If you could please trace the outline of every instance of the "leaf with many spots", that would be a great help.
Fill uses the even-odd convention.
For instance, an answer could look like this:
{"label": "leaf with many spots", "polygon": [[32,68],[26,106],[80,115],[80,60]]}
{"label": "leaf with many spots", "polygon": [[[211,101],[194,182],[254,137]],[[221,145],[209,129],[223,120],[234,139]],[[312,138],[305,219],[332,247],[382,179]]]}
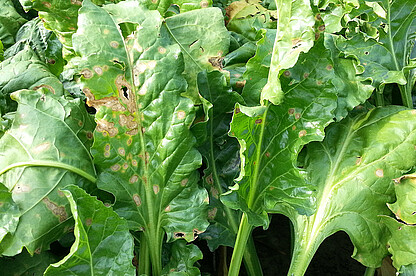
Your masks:
{"label": "leaf with many spots", "polygon": [[74,236],[75,234],[75,241],[71,248],[70,253],[63,259],[57,263],[50,265],[43,275],[106,275],[123,273],[123,275],[136,275],[135,270],[132,264],[133,254],[133,238],[129,231],[127,222],[119,217],[111,208],[107,207],[100,201],[89,195],[82,189],[73,185],[69,185],[63,191],[70,204],[73,217],[75,221]]}
{"label": "leaf with many spots", "polygon": [[[191,100],[181,96],[186,89],[186,82],[182,75],[184,68],[183,56],[178,45],[173,41],[158,12],[145,10],[136,2],[125,2],[101,8],[85,0],[80,11],[78,31],[73,37],[75,53],[80,57],[77,62],[80,69],[83,90],[87,97],[87,103],[97,110],[96,116],[97,126],[94,135],[94,144],[92,152],[99,171],[98,183],[99,187],[114,194],[116,198],[114,209],[119,215],[127,219],[131,230],[142,230],[149,247],[149,253],[155,275],[160,274],[162,269],[160,256],[163,237],[167,234],[168,241],[179,238],[191,241],[208,226],[205,216],[207,201],[207,192],[197,185],[199,175],[196,170],[201,164],[201,156],[194,147],[195,139],[189,129],[196,114]],[[128,12],[137,15],[135,19],[129,18],[130,22],[141,26],[125,39],[118,25],[124,23],[124,17],[117,17]],[[94,55],[98,50],[101,55]]]}
{"label": "leaf with many spots", "polygon": [[38,91],[22,90],[11,95],[19,103],[12,126],[0,139],[0,181],[6,186],[19,210],[19,221],[16,231],[12,234],[6,235],[0,244],[0,254],[10,256],[18,254],[25,246],[30,254],[42,251],[48,248],[50,242],[54,241],[69,230],[72,224],[68,203],[58,189],[69,184],[77,184],[88,190],[93,190],[94,186],[91,182],[95,181],[95,171],[89,151],[93,137],[92,132],[94,125],[82,102],[59,97],[43,90]]}
{"label": "leaf with many spots", "polygon": [[182,240],[178,240],[173,242],[170,250],[170,257],[169,262],[164,268],[162,272],[163,275],[178,276],[196,276],[201,275],[200,270],[193,265],[198,261],[202,259],[203,257],[202,253],[196,245],[192,244],[188,244]]}
{"label": "leaf with many spots", "polygon": [[416,123],[414,110],[406,110],[402,107],[386,107],[372,110],[352,118],[348,117],[342,121],[331,125],[327,130],[325,141],[318,143],[312,143],[307,146],[307,154],[305,164],[307,183],[314,186],[317,192],[315,213],[310,216],[301,215],[288,205],[270,206],[273,210],[288,216],[294,225],[295,245],[289,274],[302,275],[305,271],[314,254],[324,239],[338,231],[346,231],[355,247],[352,257],[369,267],[379,267],[383,258],[387,255],[387,241],[389,237],[389,232],[386,226],[381,223],[381,215],[388,215],[390,212],[385,203],[394,200],[394,194],[392,179],[399,177],[413,167],[416,161]]}

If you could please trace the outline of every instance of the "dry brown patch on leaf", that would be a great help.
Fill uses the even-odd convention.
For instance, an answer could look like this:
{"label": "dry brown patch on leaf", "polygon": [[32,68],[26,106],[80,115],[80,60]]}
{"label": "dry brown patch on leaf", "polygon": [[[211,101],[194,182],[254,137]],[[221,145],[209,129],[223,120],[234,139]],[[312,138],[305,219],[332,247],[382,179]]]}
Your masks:
{"label": "dry brown patch on leaf", "polygon": [[210,57],[208,60],[214,68],[216,68],[220,70],[222,70],[223,66],[223,57],[219,56],[213,56],[215,57]]}
{"label": "dry brown patch on leaf", "polygon": [[44,202],[47,208],[51,210],[54,215],[58,217],[60,222],[61,222],[65,221],[68,217],[64,206],[59,206],[54,202],[50,201],[46,196],[42,201]]}
{"label": "dry brown patch on leaf", "polygon": [[83,91],[87,98],[87,105],[96,108],[94,109],[99,109],[100,106],[104,106],[114,111],[126,111],[126,109],[120,102],[116,97],[107,97],[100,99],[96,100],[90,89],[85,87]]}
{"label": "dry brown patch on leaf", "polygon": [[97,125],[96,130],[99,132],[103,132],[109,133],[107,134],[111,137],[117,136],[118,132],[117,128],[114,127],[114,123],[113,123],[102,119],[97,121]]}

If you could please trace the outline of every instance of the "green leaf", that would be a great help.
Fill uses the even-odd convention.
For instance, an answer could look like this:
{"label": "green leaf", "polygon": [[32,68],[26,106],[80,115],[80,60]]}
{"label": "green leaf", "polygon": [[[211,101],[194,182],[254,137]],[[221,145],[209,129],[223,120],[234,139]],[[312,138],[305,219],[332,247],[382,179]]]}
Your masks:
{"label": "green leaf", "polygon": [[42,87],[49,89],[52,92],[57,95],[63,95],[63,88],[58,78],[49,71],[47,65],[38,59],[38,57],[34,51],[27,45],[23,50],[19,52],[14,56],[7,59],[0,63],[0,114],[4,114],[11,111],[15,111],[17,107],[16,103],[10,99],[10,95],[11,93],[21,89],[38,89]]}
{"label": "green leaf", "polygon": [[202,259],[203,257],[202,253],[196,245],[192,244],[188,244],[182,240],[178,240],[173,242],[170,250],[171,254],[170,259],[168,264],[163,268],[162,275],[177,276],[197,276],[201,274],[198,268],[194,267],[195,262]]}
{"label": "green leaf", "polygon": [[266,100],[276,104],[281,103],[284,93],[282,89],[279,77],[283,69],[291,68],[296,63],[301,52],[308,52],[314,43],[315,37],[314,27],[315,23],[314,16],[311,9],[310,1],[306,0],[276,0],[279,21],[271,59],[269,75],[267,82],[261,93],[261,101]]}
{"label": "green leaf", "polygon": [[345,18],[345,15],[350,13],[354,9],[358,9],[360,5],[358,0],[330,0],[328,1],[323,1],[318,5],[319,13],[319,17],[323,19],[325,32],[330,33],[335,33],[341,31],[344,22],[349,20]]}
{"label": "green leaf", "polygon": [[160,14],[166,17],[170,15],[170,8],[173,6],[178,9],[178,13],[183,13],[188,11],[207,8],[212,6],[212,0],[139,0],[140,4],[147,8],[151,10],[159,10]]}
{"label": "green leaf", "polygon": [[228,84],[224,75],[218,71],[209,72],[201,72],[198,76],[198,85],[201,96],[210,103],[210,107],[207,113],[209,118],[207,124],[198,124],[194,127],[204,127],[207,140],[198,148],[205,160],[207,167],[204,171],[203,183],[209,193],[210,199],[210,203],[208,217],[211,223],[206,232],[200,236],[207,240],[210,250],[213,251],[220,245],[233,246],[238,229],[238,226],[241,214],[224,206],[220,201],[220,195],[227,191],[229,186],[233,184],[233,179],[237,177],[239,172],[239,150],[238,141],[228,136],[229,127],[235,103],[243,101],[241,97],[238,93],[232,91]]}
{"label": "green leaf", "polygon": [[72,224],[68,203],[58,189],[69,184],[76,184],[87,189],[93,189],[94,185],[90,181],[95,181],[95,170],[89,151],[93,139],[92,131],[94,124],[85,109],[83,102],[76,100],[65,99],[46,92],[42,90],[36,91],[22,90],[11,95],[19,104],[12,127],[0,138],[0,180],[11,192],[13,200],[19,208],[19,224],[14,234],[6,236],[0,244],[0,253],[8,256],[17,255],[25,246],[30,254],[47,249],[50,243],[68,231]]}
{"label": "green leaf", "polygon": [[397,198],[396,202],[392,204],[388,204],[388,206],[398,219],[407,223],[408,224],[416,224],[416,219],[415,215],[416,207],[416,182],[415,175],[407,175],[395,180],[395,193]]}
{"label": "green leaf", "polygon": [[[88,99],[87,103],[97,109],[96,117],[97,127],[94,133],[94,145],[92,149],[94,160],[100,172],[98,182],[99,187],[114,194],[116,198],[114,209],[117,213],[128,220],[130,229],[142,230],[150,247],[151,259],[155,275],[161,272],[160,258],[161,244],[165,231],[169,240],[181,238],[191,241],[208,226],[205,216],[207,195],[206,191],[198,186],[199,173],[195,170],[201,165],[201,156],[194,147],[195,139],[189,129],[194,119],[195,111],[191,100],[180,96],[186,90],[186,82],[182,75],[184,68],[183,58],[179,46],[171,40],[166,28],[162,27],[163,21],[157,11],[148,11],[141,8],[137,2],[123,2],[111,6],[111,13],[94,5],[89,1],[84,1],[80,12],[78,30],[73,39],[75,52],[81,57],[78,64],[81,69],[83,89]],[[116,15],[128,12],[136,16],[135,24],[140,24],[136,31],[125,40],[116,22],[122,23],[124,19]],[[101,55],[95,55],[98,48]]]}
{"label": "green leaf", "polygon": [[62,57],[62,45],[56,37],[54,33],[45,29],[42,22],[39,18],[35,18],[22,26],[16,34],[16,43],[7,49],[4,55],[6,59],[16,55],[20,51],[24,50],[26,45],[29,45],[34,51],[39,59],[48,66],[49,70],[57,77],[62,71],[64,65],[64,61]]}
{"label": "green leaf", "polygon": [[414,45],[414,36],[416,32],[416,7],[413,1],[409,0],[386,0],[380,1],[372,0],[371,2],[376,2],[380,3],[386,16],[386,19],[381,18],[383,23],[378,29],[379,35],[379,39],[368,39],[362,34],[358,34],[349,39],[338,37],[335,42],[338,48],[347,55],[355,58],[359,61],[361,65],[365,70],[361,78],[371,80],[376,88],[388,83],[396,83],[402,85],[407,83],[408,69],[415,68],[416,64],[411,64],[409,57]]}
{"label": "green leaf", "polygon": [[3,45],[0,39],[0,62],[4,60],[4,56]]}
{"label": "green leaf", "polygon": [[8,269],[2,269],[2,276],[15,276],[17,275],[22,276],[35,276],[42,275],[46,268],[52,263],[58,261],[57,257],[49,251],[47,251],[31,256],[26,250],[18,255],[11,257],[4,257],[0,258],[0,267]]}
{"label": "green leaf", "polygon": [[8,233],[13,234],[17,227],[19,220],[19,212],[20,214],[19,208],[13,200],[12,195],[4,185],[0,184],[0,242]]}
{"label": "green leaf", "polygon": [[134,243],[133,238],[129,232],[128,225],[126,221],[118,216],[111,208],[107,207],[100,201],[89,195],[82,189],[73,185],[69,185],[63,191],[70,204],[73,217],[75,221],[74,236],[75,234],[75,241],[71,248],[70,253],[59,262],[51,265],[46,270],[44,275],[106,275],[111,274],[136,275],[135,270],[132,264]]}
{"label": "green leaf", "polygon": [[22,25],[27,21],[22,17],[19,14],[15,9],[13,5],[12,0],[2,0],[0,3],[0,39],[6,48],[14,44],[15,40],[15,35],[20,27]]}
{"label": "green leaf", "polygon": [[308,183],[315,186],[317,193],[316,202],[317,208],[314,214],[310,216],[299,215],[294,209],[284,205],[275,206],[274,210],[288,216],[294,225],[295,243],[289,274],[303,275],[316,250],[325,238],[338,231],[346,231],[355,247],[353,257],[360,262],[369,267],[378,267],[387,253],[386,245],[389,235],[387,228],[382,224],[380,215],[388,215],[389,211],[385,202],[391,202],[394,198],[392,179],[400,176],[414,166],[416,159],[416,154],[414,148],[416,141],[416,128],[415,113],[412,109],[403,111],[403,107],[387,107],[372,110],[367,113],[352,118],[348,117],[339,123],[333,124],[327,129],[325,140],[320,143],[313,143],[308,145],[305,166]]}
{"label": "green leaf", "polygon": [[210,71],[222,68],[222,58],[228,51],[230,41],[230,37],[227,30],[224,25],[224,18],[219,8],[206,8],[192,11],[174,16],[166,19],[164,25],[174,41],[178,44],[184,57],[185,65],[184,74],[188,84],[188,88],[185,95],[190,98],[195,102],[199,102],[197,86],[197,77],[198,73],[204,70]]}

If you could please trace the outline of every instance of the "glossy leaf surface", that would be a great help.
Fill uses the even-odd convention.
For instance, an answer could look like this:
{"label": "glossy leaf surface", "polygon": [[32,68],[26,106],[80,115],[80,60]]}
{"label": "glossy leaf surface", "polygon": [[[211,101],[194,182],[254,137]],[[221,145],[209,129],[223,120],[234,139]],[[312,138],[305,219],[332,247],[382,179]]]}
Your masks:
{"label": "glossy leaf surface", "polygon": [[2,0],[0,4],[0,39],[6,48],[10,46],[15,43],[15,36],[17,32],[21,25],[23,25],[26,21],[14,8],[12,0]]}
{"label": "glossy leaf surface", "polygon": [[2,269],[2,275],[7,276],[17,276],[15,275],[24,276],[33,276],[42,275],[46,268],[52,263],[58,261],[57,257],[49,251],[42,252],[42,253],[31,256],[27,251],[24,251],[18,255],[11,257],[4,257],[0,258],[0,266]]}
{"label": "glossy leaf surface", "polygon": [[0,180],[7,188],[11,192],[13,200],[19,208],[19,224],[14,234],[6,236],[0,244],[0,253],[9,256],[21,252],[23,246],[27,248],[29,253],[40,252],[47,248],[50,242],[55,240],[68,231],[72,223],[69,207],[65,198],[57,190],[69,184],[76,184],[88,190],[94,187],[90,181],[95,181],[95,171],[89,151],[92,141],[92,132],[94,125],[83,104],[78,100],[68,100],[44,91],[22,90],[11,95],[19,104],[12,127],[0,139]]}
{"label": "glossy leaf surface", "polygon": [[315,37],[314,28],[315,22],[311,7],[310,1],[306,0],[276,0],[276,4],[278,12],[278,20],[277,31],[271,59],[270,68],[267,84],[263,89],[261,95],[261,100],[267,100],[275,104],[280,104],[285,93],[282,89],[279,77],[283,69],[291,68],[297,62],[300,52],[308,52],[313,45]]}
{"label": "glossy leaf surface", "polygon": [[20,214],[19,208],[13,200],[12,195],[4,185],[0,184],[0,243],[7,233],[13,234],[17,227],[19,219],[19,212]]}
{"label": "glossy leaf surface", "polygon": [[[189,241],[193,240],[198,233],[205,230],[207,223],[204,217],[207,193],[197,185],[198,174],[195,170],[201,165],[201,156],[194,147],[195,139],[190,132],[189,127],[193,120],[195,111],[191,100],[180,96],[186,90],[186,80],[181,76],[184,68],[183,58],[178,45],[170,40],[170,36],[162,26],[162,20],[157,11],[147,11],[141,8],[137,2],[123,2],[104,9],[98,7],[85,0],[80,12],[78,31],[73,38],[75,52],[83,59],[78,63],[81,69],[83,89],[88,98],[87,103],[97,109],[96,117],[97,127],[94,135],[95,139],[92,151],[100,173],[98,183],[99,187],[114,194],[116,198],[114,209],[117,213],[128,220],[130,229],[143,230],[153,247],[159,250],[157,244],[166,232],[169,240],[176,238],[184,238]],[[137,15],[135,23],[141,25],[132,36],[124,40],[116,22],[121,23],[125,18],[116,16],[128,12]],[[101,55],[93,55],[98,49]]]}
{"label": "glossy leaf surface", "polygon": [[394,198],[392,179],[400,176],[411,168],[416,161],[416,154],[414,147],[416,140],[416,132],[415,113],[411,110],[402,111],[402,107],[388,107],[373,110],[367,113],[352,118],[348,117],[339,123],[331,125],[327,130],[325,140],[320,143],[308,144],[305,168],[308,182],[316,187],[317,193],[316,203],[317,208],[314,214],[308,217],[300,215],[292,208],[285,206],[276,206],[276,210],[288,216],[294,225],[296,242],[289,274],[302,275],[321,242],[327,237],[338,231],[346,231],[355,247],[353,257],[365,265],[372,267],[380,267],[382,259],[387,255],[386,245],[389,233],[386,227],[382,224],[380,215],[390,214],[385,202],[391,202]]}
{"label": "glossy leaf surface", "polygon": [[173,242],[170,249],[171,255],[168,264],[163,268],[162,275],[179,276],[197,276],[201,274],[198,268],[193,265],[198,261],[202,259],[203,257],[202,253],[196,245],[192,244],[188,244],[182,240],[178,240]]}
{"label": "glossy leaf surface", "polygon": [[111,208],[107,207],[100,201],[89,195],[82,189],[76,186],[73,185],[65,187],[63,191],[67,198],[70,204],[73,217],[75,221],[74,236],[75,234],[75,243],[72,245],[70,253],[62,260],[48,267],[44,275],[107,275],[112,274],[135,275],[135,271],[131,262],[133,258],[133,238],[129,232],[127,222],[119,217]]}
{"label": "glossy leaf surface", "polygon": [[0,63],[0,114],[4,114],[11,111],[15,111],[17,107],[16,102],[12,101],[9,94],[21,89],[38,89],[42,87],[49,89],[53,93],[57,95],[63,95],[63,89],[62,84],[55,75],[50,72],[46,64],[39,60],[39,59],[35,52],[30,47],[26,47],[21,51]]}

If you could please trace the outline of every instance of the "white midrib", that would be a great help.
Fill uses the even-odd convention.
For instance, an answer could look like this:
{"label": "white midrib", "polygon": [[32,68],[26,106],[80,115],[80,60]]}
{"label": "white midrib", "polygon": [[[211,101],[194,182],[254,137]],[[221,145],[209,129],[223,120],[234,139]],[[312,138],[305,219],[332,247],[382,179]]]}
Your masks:
{"label": "white midrib", "polygon": [[346,135],[341,148],[336,155],[336,162],[332,165],[325,183],[323,191],[320,196],[317,206],[317,211],[307,220],[309,225],[308,225],[307,229],[310,229],[308,236],[306,248],[307,246],[307,253],[312,249],[315,244],[315,242],[324,223],[322,223],[325,217],[325,213],[329,204],[331,200],[330,197],[337,185],[333,184],[337,170],[344,154],[349,144],[352,137],[352,133],[356,130],[350,128],[347,135]]}

